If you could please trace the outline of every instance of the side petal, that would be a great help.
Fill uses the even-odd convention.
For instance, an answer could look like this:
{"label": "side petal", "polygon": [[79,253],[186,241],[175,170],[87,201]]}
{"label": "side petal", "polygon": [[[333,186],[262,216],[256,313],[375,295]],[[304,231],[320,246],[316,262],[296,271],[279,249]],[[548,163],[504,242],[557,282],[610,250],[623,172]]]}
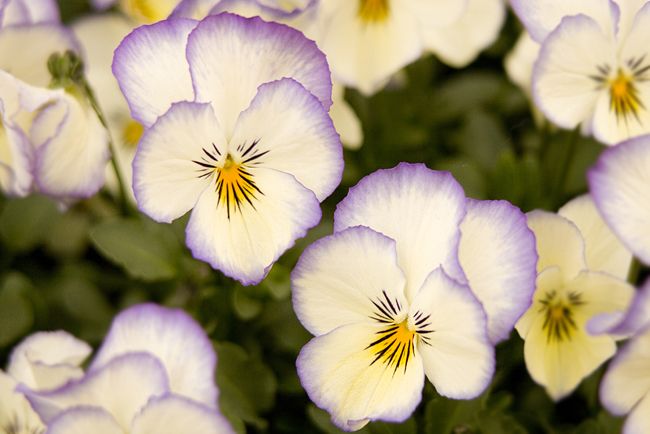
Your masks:
{"label": "side petal", "polygon": [[344,86],[335,82],[332,89],[332,97],[333,103],[330,109],[330,115],[337,131],[340,135],[344,147],[350,150],[357,150],[363,145],[363,130],[359,118],[344,98]]}
{"label": "side petal", "polygon": [[407,305],[403,291],[406,279],[397,265],[397,255],[394,241],[366,227],[360,226],[350,228],[321,239],[312,244],[304,251],[292,273],[292,299],[295,312],[303,325],[314,335],[322,335],[340,326],[357,322],[369,321],[377,307],[373,303],[385,304],[397,300],[399,306],[390,304],[382,308],[388,311],[392,308],[400,313]]}
{"label": "side petal", "polygon": [[115,358],[130,352],[147,352],[157,357],[162,363],[167,372],[171,391],[190,398],[211,407],[215,407],[218,393],[215,383],[215,373],[217,357],[211,342],[203,329],[195,320],[182,310],[166,308],[151,303],[133,306],[116,316],[107,335],[88,372],[94,372],[100,370]]}
{"label": "side petal", "polygon": [[582,195],[565,204],[557,213],[573,222],[581,232],[585,245],[586,264],[590,270],[606,272],[621,279],[626,279],[631,264],[632,256],[628,249],[624,247],[603,220],[595,206],[590,195]]}
{"label": "side petal", "polygon": [[169,395],[164,397],[152,399],[141,412],[134,418],[130,433],[135,434],[174,434],[187,432],[188,429],[201,434],[234,434],[235,432],[227,419],[214,409],[206,407],[194,401],[179,396]]}
{"label": "side petal", "polygon": [[93,350],[87,343],[63,331],[54,332],[40,332],[30,335],[14,348],[11,354],[7,372],[18,381],[33,389],[42,390],[57,387],[74,378],[79,378],[84,374],[80,366]]}
{"label": "side petal", "polygon": [[620,320],[609,332],[614,334],[626,336],[631,336],[646,328],[650,327],[650,279],[648,279],[638,291],[634,294],[634,298],[630,303],[629,308],[625,314]]}
{"label": "side petal", "polygon": [[595,204],[605,221],[613,231],[630,250],[646,264],[650,264],[650,188],[650,173],[647,169],[650,165],[650,135],[625,142],[602,153],[597,163],[588,172],[589,185]]}
{"label": "side petal", "polygon": [[513,10],[531,35],[538,43],[542,43],[547,37],[560,23],[564,17],[581,14],[591,17],[604,29],[612,29],[617,13],[617,9],[613,2],[598,0],[581,0],[568,2],[560,0],[538,0],[533,2],[526,0],[511,0],[510,3]]}
{"label": "side petal", "polygon": [[[246,285],[257,284],[264,278],[276,260],[301,237],[321,220],[321,212],[319,202],[312,191],[305,188],[291,175],[279,171],[259,167],[250,171],[258,189],[251,203],[245,202],[237,194],[231,193],[237,204],[219,202],[222,194],[211,187],[202,193],[192,213],[186,229],[186,242],[195,258],[206,261],[213,267]],[[225,196],[230,197],[226,191]]]}
{"label": "side petal", "polygon": [[420,335],[417,350],[421,355],[427,377],[441,395],[455,399],[471,399],[482,393],[490,383],[495,370],[495,358],[494,349],[487,336],[487,320],[481,304],[473,295],[467,286],[461,285],[447,276],[439,267],[430,274],[414,300],[410,310],[412,316],[418,312],[430,317],[422,327],[426,327],[427,334]]}
{"label": "side petal", "polygon": [[165,20],[152,25],[139,27],[125,38],[115,51],[112,67],[113,72],[128,103],[133,117],[147,127],[154,123],[157,117],[165,113],[174,102],[195,100],[188,65],[185,59],[185,51],[188,35],[196,25],[196,21],[179,18]]}
{"label": "side petal", "polygon": [[318,98],[327,111],[331,104],[331,82],[328,64],[325,56],[314,43],[298,31],[282,24],[265,22],[258,17],[245,18],[227,13],[206,17],[189,36],[187,47],[187,58],[190,65],[192,80],[197,101],[212,103],[219,121],[229,137],[233,130],[238,116],[251,102],[260,84],[288,77],[293,78]]}
{"label": "side petal", "polygon": [[375,355],[369,344],[374,341],[381,326],[360,323],[346,325],[313,339],[302,348],[297,360],[297,369],[301,382],[309,397],[316,405],[330,413],[333,422],[341,428],[348,431],[357,430],[372,420],[382,420],[392,422],[401,422],[409,417],[421,400],[421,392],[424,385],[424,373],[420,356],[416,352],[412,357],[411,362],[403,369],[395,369],[379,361],[373,363]]}
{"label": "side petal", "polygon": [[535,210],[527,213],[528,225],[535,235],[538,255],[539,259],[537,265],[538,273],[549,267],[555,266],[560,269],[566,280],[573,278],[582,270],[586,268],[585,250],[584,241],[577,226],[565,218],[553,213]]}
{"label": "side petal", "polygon": [[36,148],[34,167],[35,173],[35,181],[40,191],[48,195],[59,198],[86,198],[96,193],[104,184],[105,167],[110,156],[106,131],[95,114],[85,101],[81,101],[66,93],[55,103],[43,109],[35,119],[31,127],[30,136]]}
{"label": "side petal", "polygon": [[[584,15],[563,18],[561,24],[551,33],[542,46],[539,56],[534,68],[532,83],[535,103],[549,120],[562,128],[573,129],[583,122],[590,120],[599,97],[607,93],[592,77],[600,75],[599,67],[616,65],[616,52],[615,39],[607,36],[594,20]],[[599,50],[594,50],[593,46],[598,46]]]}
{"label": "side petal", "polygon": [[226,148],[224,136],[210,105],[187,102],[176,103],[147,130],[140,141],[133,163],[133,188],[139,209],[155,220],[167,223],[183,215],[196,204],[201,194],[209,186],[209,180],[204,175],[203,168],[210,170],[212,160],[209,156],[219,152],[223,152]]}
{"label": "side petal", "polygon": [[444,26],[427,25],[424,32],[425,38],[425,46],[446,64],[458,68],[465,67],[477,57],[480,52],[492,44],[498,37],[506,17],[506,8],[504,0],[469,0],[465,10],[458,20]]}
{"label": "side petal", "polygon": [[330,117],[317,98],[310,93],[298,82],[290,78],[286,78],[261,85],[250,106],[242,112],[237,120],[231,141],[231,146],[238,145],[256,139],[258,154],[266,154],[256,161],[261,165],[293,175],[302,185],[314,192],[320,202],[330,195],[340,182],[343,170],[343,159],[341,142]]}
{"label": "side petal", "polygon": [[0,28],[17,25],[26,25],[44,23],[56,23],[60,22],[60,18],[58,6],[56,0],[41,0],[37,2],[26,0],[9,0],[0,5]]}
{"label": "side petal", "polygon": [[483,305],[488,319],[488,334],[493,344],[507,339],[518,319],[530,306],[535,288],[537,258],[535,236],[527,226],[525,215],[517,208],[505,201],[478,201],[469,199],[467,209],[467,214],[461,225],[461,237],[459,247],[459,259],[469,282],[469,287]]}
{"label": "side petal", "polygon": [[97,407],[79,406],[66,411],[57,417],[48,425],[47,434],[85,434],[89,433],[98,434],[123,434],[124,432],[120,426],[110,414],[103,409]]}
{"label": "side petal", "polygon": [[18,389],[25,393],[32,407],[38,414],[45,424],[49,424],[53,419],[67,410],[80,405],[85,405],[103,408],[111,414],[122,428],[126,429],[137,412],[148,402],[151,397],[160,396],[169,390],[167,377],[165,369],[159,360],[146,353],[130,353],[113,359],[101,369],[91,373],[79,380],[71,382],[56,390],[47,392],[37,392],[22,388]]}
{"label": "side petal", "polygon": [[464,281],[465,277],[458,261],[458,247],[460,236],[459,226],[466,213],[466,201],[463,189],[449,173],[433,171],[421,164],[400,163],[396,168],[377,171],[363,178],[338,205],[335,213],[334,230],[338,232],[348,227],[362,225],[367,226],[395,240],[397,244],[398,261],[407,278],[407,299],[412,299],[430,272],[441,265],[450,276]]}
{"label": "side petal", "polygon": [[623,425],[622,434],[642,434],[647,433],[650,428],[650,393],[648,393],[636,407],[631,412]]}
{"label": "side petal", "polygon": [[539,55],[540,45],[532,39],[526,31],[522,32],[513,48],[506,56],[504,60],[504,66],[510,80],[518,86],[529,96],[532,89],[532,83],[533,67],[535,62]]}
{"label": "side petal", "polygon": [[635,288],[624,280],[602,272],[589,271],[582,271],[575,279],[565,285],[568,292],[580,292],[584,301],[584,305],[579,309],[579,315],[584,316],[584,324],[596,315],[618,312],[626,312],[635,294]]}
{"label": "side petal", "polygon": [[629,413],[650,391],[650,376],[647,368],[650,364],[650,329],[646,329],[629,341],[619,352],[610,364],[600,384],[600,399],[602,404],[610,413],[619,416]]}

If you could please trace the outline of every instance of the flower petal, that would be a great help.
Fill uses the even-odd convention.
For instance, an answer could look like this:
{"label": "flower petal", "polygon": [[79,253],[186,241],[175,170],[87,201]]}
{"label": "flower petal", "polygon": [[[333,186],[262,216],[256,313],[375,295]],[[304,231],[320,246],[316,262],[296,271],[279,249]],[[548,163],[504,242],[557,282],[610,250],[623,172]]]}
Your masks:
{"label": "flower petal", "polygon": [[427,340],[420,340],[416,351],[421,354],[426,375],[441,395],[456,399],[471,399],[481,394],[490,383],[495,370],[495,360],[494,349],[487,336],[487,319],[480,303],[473,295],[467,286],[461,285],[446,275],[439,267],[429,275],[414,300],[410,310],[412,315],[419,311],[430,316],[428,329],[432,330],[431,334],[426,334]]}
{"label": "flower petal", "polygon": [[186,229],[186,242],[195,258],[205,261],[228,276],[236,279],[246,285],[259,283],[266,275],[275,261],[299,238],[304,236],[308,229],[319,223],[321,216],[320,204],[312,191],[305,188],[291,175],[271,169],[259,167],[249,170],[259,191],[249,204],[240,198],[236,209],[234,204],[220,202],[220,193],[211,187],[204,190],[193,211]]}
{"label": "flower petal", "polygon": [[377,171],[361,180],[355,187],[351,188],[346,198],[338,204],[335,214],[334,230],[337,232],[352,226],[365,225],[395,240],[397,244],[398,262],[407,279],[407,297],[410,301],[415,295],[430,272],[441,265],[449,275],[456,279],[465,280],[464,275],[459,263],[457,254],[460,235],[459,226],[465,214],[466,200],[462,188],[449,173],[433,171],[421,164],[400,163],[396,168]]}
{"label": "flower petal", "polygon": [[16,391],[18,383],[14,378],[0,370],[0,401],[2,404],[0,407],[0,427],[5,427],[17,421],[21,424],[21,428],[27,433],[44,431],[44,427],[38,415],[34,412],[25,396],[20,392]]}
{"label": "flower petal", "polygon": [[215,372],[217,357],[210,340],[200,325],[186,313],[179,309],[170,309],[149,303],[134,306],[120,313],[114,320],[109,331],[88,372],[94,372],[100,370],[115,358],[130,352],[146,352],[157,357],[162,363],[167,372],[171,392],[191,398],[210,407],[215,407],[218,392],[215,383]]}
{"label": "flower petal", "polygon": [[63,331],[54,332],[40,332],[32,334],[15,347],[11,354],[7,372],[18,381],[33,389],[40,390],[51,389],[59,386],[74,378],[80,378],[83,374],[83,370],[79,367],[92,351],[91,347],[86,343]]}
{"label": "flower petal", "polygon": [[224,135],[210,105],[187,102],[176,103],[147,130],[140,141],[133,163],[133,188],[139,209],[158,222],[169,222],[183,215],[196,204],[201,194],[209,186],[209,180],[202,176],[201,165],[208,153],[214,154],[216,149],[226,150]]}
{"label": "flower petal", "polygon": [[646,264],[650,264],[650,188],[650,173],[647,169],[650,165],[650,135],[625,142],[602,153],[597,163],[589,170],[588,177],[590,187],[594,201],[603,218],[612,230],[630,250]]}
{"label": "flower petal", "polygon": [[535,62],[538,57],[540,49],[540,45],[532,39],[528,33],[524,31],[520,35],[514,47],[506,56],[504,60],[504,66],[510,80],[520,87],[529,96],[532,89],[532,81],[533,67]]}
{"label": "flower petal", "polygon": [[650,279],[647,279],[641,288],[635,292],[634,298],[631,302],[629,308],[625,314],[620,320],[609,332],[610,333],[626,336],[631,336],[650,326]]}
{"label": "flower petal", "polygon": [[372,363],[375,356],[374,351],[367,346],[376,338],[381,326],[365,323],[357,323],[343,326],[313,339],[303,347],[296,362],[299,377],[310,399],[318,406],[328,411],[334,423],[341,428],[349,431],[359,429],[370,420],[383,420],[393,422],[400,422],[408,418],[421,400],[421,393],[424,383],[424,375],[421,358],[416,352],[413,356],[412,361],[405,369],[393,369],[382,362]]}
{"label": "flower petal", "polygon": [[94,434],[123,434],[124,432],[120,426],[108,412],[98,407],[80,406],[66,411],[56,418],[48,425],[47,434],[86,434],[91,432]]}
{"label": "flower petal", "polygon": [[627,278],[632,259],[632,255],[620,242],[601,218],[590,195],[584,195],[574,199],[563,206],[557,213],[575,224],[581,233],[584,240],[587,267],[591,270],[606,272],[623,280]]}
{"label": "flower petal", "polygon": [[353,150],[357,150],[363,145],[363,130],[359,118],[344,98],[344,86],[335,82],[332,89],[332,97],[333,103],[330,109],[330,115],[337,131],[340,134],[342,143],[348,149]]}
{"label": "flower petal", "polygon": [[624,280],[602,272],[589,271],[582,271],[575,279],[565,285],[568,292],[582,292],[582,298],[585,303],[579,310],[579,314],[584,316],[585,323],[596,315],[605,313],[624,312],[628,309],[635,293],[635,288]]}
{"label": "flower petal", "polygon": [[457,68],[465,67],[477,57],[481,51],[493,43],[497,38],[506,18],[506,8],[503,0],[468,0],[466,9],[458,20],[443,26],[437,26],[429,24],[425,27],[425,46],[445,63]]}
{"label": "flower petal", "polygon": [[131,434],[175,434],[187,432],[188,429],[201,434],[234,434],[235,432],[228,421],[214,409],[203,406],[194,401],[179,396],[169,395],[164,397],[152,399],[142,411],[133,421]]}
{"label": "flower petal", "polygon": [[29,0],[9,0],[0,5],[0,28],[16,25],[26,25],[42,23],[58,23],[60,20],[58,5],[56,0],[41,0],[36,2]]}
{"label": "flower petal", "polygon": [[647,393],[640,403],[636,405],[624,423],[622,431],[623,434],[642,434],[647,433],[650,428],[650,393]]}
{"label": "flower petal", "polygon": [[45,423],[49,424],[54,418],[67,410],[77,406],[84,405],[100,407],[108,411],[115,419],[123,429],[127,428],[135,415],[148,401],[152,397],[162,395],[168,391],[168,380],[164,367],[158,359],[147,353],[128,353],[112,360],[101,369],[88,374],[80,380],[71,382],[58,389],[47,392],[39,392],[31,391],[25,388],[19,388],[27,397],[33,408]]}
{"label": "flower petal", "polygon": [[188,35],[196,25],[196,21],[178,18],[165,20],[152,25],[139,27],[126,37],[115,51],[112,70],[129,105],[133,117],[148,128],[161,115],[167,111],[173,102],[194,100],[194,97],[188,64],[185,58],[185,51]]}
{"label": "flower petal", "polygon": [[558,266],[566,281],[574,277],[582,270],[586,268],[584,240],[577,226],[565,218],[553,213],[538,210],[527,213],[528,225],[535,235],[538,255],[537,271],[541,273],[546,267]]}
{"label": "flower petal", "polygon": [[318,98],[325,109],[329,109],[331,102],[331,80],[326,59],[315,43],[296,30],[281,24],[265,22],[258,17],[246,18],[226,13],[205,18],[189,36],[187,47],[187,58],[189,62],[196,100],[202,102],[211,102],[219,121],[229,138],[238,116],[251,102],[261,84],[287,77],[293,78]]}
{"label": "flower petal", "polygon": [[404,275],[398,267],[395,241],[366,227],[359,226],[350,228],[321,239],[312,244],[304,251],[292,273],[292,299],[295,312],[303,325],[314,335],[322,335],[342,325],[369,320],[376,308],[372,303],[385,292],[387,300],[397,300],[402,306],[406,306],[403,290],[405,283]]}
{"label": "flower petal", "polygon": [[285,78],[277,81],[261,85],[249,108],[242,112],[237,120],[231,141],[231,147],[256,139],[258,143],[256,148],[259,153],[266,153],[263,158],[258,160],[261,165],[293,175],[302,185],[314,192],[320,202],[333,192],[340,182],[343,170],[343,162],[342,147],[337,133],[327,112],[316,98],[299,83],[291,78]]}
{"label": "flower petal", "polygon": [[614,2],[598,0],[583,0],[573,1],[551,0],[539,0],[532,2],[528,0],[510,0],[511,6],[530,34],[538,43],[542,43],[547,37],[560,23],[562,18],[574,15],[582,14],[592,18],[604,29],[611,29],[617,14],[617,10]]}
{"label": "flower petal", "polygon": [[104,183],[104,170],[110,156],[106,131],[95,114],[85,101],[81,101],[66,93],[58,101],[42,110],[35,119],[31,127],[31,137],[36,149],[34,167],[36,184],[41,192],[59,198],[86,198],[96,193]]}
{"label": "flower petal", "polygon": [[535,239],[533,234],[526,224],[526,217],[519,209],[504,201],[478,201],[469,199],[467,209],[467,214],[461,225],[461,237],[459,247],[459,260],[468,279],[470,288],[482,304],[486,312],[488,320],[488,334],[493,344],[507,339],[517,320],[530,306],[535,287],[537,257]]}
{"label": "flower petal", "polygon": [[[599,67],[616,65],[616,52],[615,39],[609,37],[593,19],[583,15],[563,19],[561,24],[551,33],[542,46],[533,74],[533,93],[536,104],[549,119],[562,128],[572,129],[592,116],[598,98],[608,93],[591,77],[599,75]],[[598,46],[599,50],[594,50],[593,46]]]}
{"label": "flower petal", "polygon": [[650,391],[650,376],[647,368],[650,364],[650,329],[646,329],[629,341],[619,352],[609,365],[600,385],[600,399],[602,404],[610,413],[619,416],[629,413]]}

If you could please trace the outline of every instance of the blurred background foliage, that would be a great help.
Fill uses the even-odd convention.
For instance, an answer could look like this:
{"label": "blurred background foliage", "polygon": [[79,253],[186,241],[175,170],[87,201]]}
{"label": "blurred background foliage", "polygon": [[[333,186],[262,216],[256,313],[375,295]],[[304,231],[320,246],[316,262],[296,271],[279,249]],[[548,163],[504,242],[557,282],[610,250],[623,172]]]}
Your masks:
{"label": "blurred background foliage", "polygon": [[[239,432],[337,433],[327,414],[310,403],[299,382],[294,363],[298,352],[310,337],[291,311],[290,271],[307,244],[331,232],[334,207],[362,177],[378,169],[392,167],[401,161],[422,162],[434,169],[451,171],[472,198],[508,200],[526,211],[537,208],[554,210],[576,195],[586,191],[585,172],[603,149],[598,143],[567,131],[559,131],[542,122],[535,122],[527,96],[507,79],[501,62],[522,29],[511,15],[498,41],[467,69],[453,70],[429,55],[407,68],[401,78],[370,99],[350,90],[345,94],[362,121],[366,141],[360,151],[345,151],[346,168],[342,185],[323,204],[324,220],[280,259],[264,282],[254,287],[243,287],[191,257],[184,244],[185,217],[171,225],[159,225],[139,214],[123,216],[115,200],[106,191],[61,213],[53,202],[38,195],[19,200],[0,198],[0,360],[5,362],[12,346],[34,330],[65,329],[95,345],[100,343],[114,314],[128,305],[149,300],[185,309],[198,319],[214,341],[220,359],[217,374],[221,407]],[[621,421],[608,415],[598,404],[597,388],[602,368],[586,380],[572,396],[555,405],[529,377],[523,361],[523,343],[514,331],[510,340],[497,347],[497,372],[489,391],[473,401],[452,401],[439,396],[428,382],[421,405],[411,419],[402,424],[371,423],[360,432],[373,434],[460,433],[619,433]],[[63,19],[68,23],[91,11],[84,0],[60,0]]]}

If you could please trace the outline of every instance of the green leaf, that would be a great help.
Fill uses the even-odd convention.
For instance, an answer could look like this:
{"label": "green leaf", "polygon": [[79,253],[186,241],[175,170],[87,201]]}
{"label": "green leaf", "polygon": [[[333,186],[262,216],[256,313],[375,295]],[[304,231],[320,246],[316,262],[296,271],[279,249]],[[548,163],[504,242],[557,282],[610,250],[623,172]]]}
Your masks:
{"label": "green leaf", "polygon": [[87,215],[79,212],[69,211],[59,218],[55,220],[45,240],[46,246],[49,251],[56,256],[58,255],[72,257],[81,255],[86,248],[88,243],[88,231],[90,226],[90,222]]}
{"label": "green leaf", "polygon": [[492,170],[496,165],[500,154],[509,148],[509,139],[505,131],[501,120],[496,116],[481,109],[476,109],[467,113],[462,126],[456,135],[452,136],[452,140],[463,153],[480,167],[485,170]]}
{"label": "green leaf", "polygon": [[58,218],[58,212],[54,203],[50,200],[42,196],[34,195],[23,199],[15,199],[7,201],[6,205],[0,214],[0,236],[6,245],[12,250],[18,252],[25,252],[31,250],[43,241],[47,235],[53,221]]}
{"label": "green leaf", "polygon": [[27,333],[31,327],[34,321],[33,308],[26,295],[31,288],[31,282],[25,277],[17,273],[14,273],[7,276],[0,287],[0,347],[4,347],[13,342]]}
{"label": "green leaf", "polygon": [[131,276],[148,281],[171,279],[177,274],[180,245],[173,232],[169,227],[150,222],[131,219],[115,219],[100,223],[92,228],[90,232],[90,238],[96,248],[108,259],[124,268]]}

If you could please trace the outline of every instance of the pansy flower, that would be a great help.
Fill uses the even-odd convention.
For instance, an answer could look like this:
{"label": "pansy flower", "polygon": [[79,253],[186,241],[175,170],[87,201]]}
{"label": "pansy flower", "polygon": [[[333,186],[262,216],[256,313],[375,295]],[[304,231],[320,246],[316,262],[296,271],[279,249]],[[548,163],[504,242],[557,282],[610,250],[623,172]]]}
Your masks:
{"label": "pansy flower", "polygon": [[201,22],[185,19],[172,19],[135,30],[116,50],[113,69],[134,117],[147,128],[135,155],[133,187],[139,208],[156,221],[169,222],[192,210],[186,230],[187,243],[195,256],[245,284],[260,282],[277,258],[310,228],[317,224],[321,215],[319,203],[331,193],[340,181],[343,167],[341,143],[327,112],[331,104],[331,84],[326,59],[314,43],[295,30],[283,25],[229,14],[208,16]]}
{"label": "pansy flower", "polygon": [[104,434],[175,434],[186,431],[188,427],[197,432],[214,434],[233,433],[231,426],[216,409],[217,390],[215,380],[216,355],[209,339],[198,323],[181,310],[164,308],[153,304],[143,304],[125,310],[115,318],[107,336],[85,375],[51,391],[34,391],[21,386],[32,406],[47,426],[48,433],[80,434],[90,432]]}
{"label": "pansy flower", "polygon": [[584,130],[606,144],[612,145],[629,138],[650,132],[650,104],[648,82],[650,75],[650,60],[647,55],[648,30],[650,26],[650,6],[641,0],[613,2],[602,0],[591,0],[583,2],[561,2],[550,0],[531,2],[513,1],[513,6],[534,39],[543,44],[533,72],[533,92],[536,103],[548,119],[563,128],[572,129],[582,124]]}
{"label": "pansy flower", "polygon": [[7,433],[34,433],[43,432],[44,426],[38,415],[34,412],[25,396],[17,389],[19,385],[26,386],[33,390],[47,390],[56,388],[71,380],[79,378],[84,374],[80,366],[92,350],[90,346],[68,334],[61,332],[40,332],[29,336],[14,348],[10,356],[7,372],[0,371],[0,426],[0,432]]}
{"label": "pansy flower", "polygon": [[516,321],[529,305],[533,289],[536,258],[533,237],[521,212],[505,201],[476,201],[466,198],[461,187],[449,173],[432,171],[424,166],[403,163],[395,168],[376,172],[361,180],[338,206],[335,215],[334,234],[317,241],[305,250],[292,274],[293,304],[298,318],[315,337],[300,352],[297,362],[299,378],[313,402],[330,413],[335,424],[346,430],[357,430],[371,420],[401,421],[408,418],[420,401],[425,374],[441,395],[459,399],[470,399],[480,394],[490,382],[494,369],[494,343],[507,338]]}
{"label": "pansy flower", "polygon": [[588,328],[590,321],[598,316],[625,312],[634,294],[634,288],[625,281],[631,261],[631,255],[610,231],[600,217],[590,197],[582,196],[568,203],[556,214],[543,211],[528,212],[528,224],[535,234],[539,256],[537,285],[532,306],[519,321],[516,327],[521,337],[525,340],[524,353],[527,368],[533,380],[542,385],[554,400],[558,400],[570,394],[586,376],[590,374],[615,353],[617,336],[604,333],[592,334]]}
{"label": "pansy flower", "polygon": [[23,25],[43,23],[60,23],[59,9],[56,0],[41,0],[37,1],[29,0],[0,0],[0,28],[11,25]]}

